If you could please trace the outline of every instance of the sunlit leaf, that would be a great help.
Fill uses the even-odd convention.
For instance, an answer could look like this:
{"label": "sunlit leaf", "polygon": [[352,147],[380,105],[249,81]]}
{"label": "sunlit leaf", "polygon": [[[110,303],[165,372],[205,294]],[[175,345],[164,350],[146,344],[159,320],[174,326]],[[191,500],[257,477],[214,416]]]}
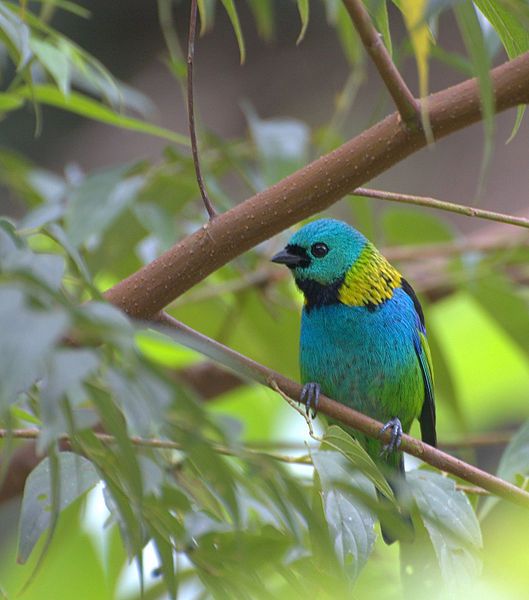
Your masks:
{"label": "sunlit leaf", "polygon": [[[522,426],[512,438],[502,455],[497,471],[497,476],[512,483],[517,484],[520,477],[523,480],[529,476],[529,421]],[[483,519],[500,500],[498,497],[492,496],[487,498],[480,511],[480,518]]]}
{"label": "sunlit leaf", "polygon": [[339,427],[335,425],[331,425],[327,430],[322,440],[322,448],[326,447],[338,451],[348,459],[354,467],[360,470],[364,475],[368,477],[377,488],[384,493],[387,498],[393,498],[393,492],[386,480],[376,465],[371,458],[360,444]]}
{"label": "sunlit leaf", "polygon": [[481,571],[481,562],[478,554],[482,544],[480,527],[474,511],[468,499],[464,493],[456,490],[454,481],[437,473],[425,470],[416,470],[407,473],[407,479],[424,524],[427,530],[435,550],[446,586],[453,593],[459,592],[474,581]]}
{"label": "sunlit leaf", "polygon": [[[45,458],[32,472],[26,481],[22,503],[19,532],[18,559],[21,563],[25,562],[42,533],[47,529],[51,521],[51,496],[52,496],[49,459]],[[98,483],[100,478],[91,462],[85,458],[69,452],[63,452],[58,455],[59,469],[59,510],[63,510],[79,497]]]}
{"label": "sunlit leaf", "polygon": [[[349,577],[354,580],[359,574],[372,552],[376,536],[374,529],[375,521],[373,515],[354,494],[355,488],[364,494],[370,495],[374,494],[373,486],[360,471],[351,469],[346,458],[340,453],[329,451],[317,451],[311,453],[314,465],[322,485],[324,510],[336,554],[343,564]],[[350,493],[343,485],[352,487]]]}

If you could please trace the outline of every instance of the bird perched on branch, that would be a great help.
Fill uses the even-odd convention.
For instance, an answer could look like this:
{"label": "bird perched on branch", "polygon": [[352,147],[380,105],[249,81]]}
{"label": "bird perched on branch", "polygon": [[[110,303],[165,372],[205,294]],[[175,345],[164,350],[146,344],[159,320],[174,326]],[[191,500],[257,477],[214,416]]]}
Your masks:
{"label": "bird perched on branch", "polygon": [[[389,465],[392,471],[404,475],[403,456],[399,448],[403,431],[408,433],[414,419],[419,418],[423,441],[435,446],[436,442],[433,373],[422,308],[411,286],[401,275],[359,231],[339,220],[321,219],[310,223],[295,233],[286,247],[272,258],[272,262],[284,264],[291,270],[298,288],[303,292],[305,299],[301,322],[300,351],[300,372],[304,385],[301,400],[306,402],[307,410],[317,410],[319,392],[386,424],[381,431],[391,430],[390,442],[386,444],[358,433],[354,434],[377,464]],[[387,544],[395,540],[383,527],[382,533]],[[393,483],[394,492],[399,488]]]}

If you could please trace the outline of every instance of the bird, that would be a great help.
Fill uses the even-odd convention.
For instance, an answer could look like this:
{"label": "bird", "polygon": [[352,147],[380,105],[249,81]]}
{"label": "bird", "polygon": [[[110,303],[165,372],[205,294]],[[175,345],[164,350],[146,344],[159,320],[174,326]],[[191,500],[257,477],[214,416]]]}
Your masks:
{"label": "bird", "polygon": [[[305,225],[295,232],[284,249],[271,258],[272,262],[288,266],[304,299],[301,320],[299,355],[300,372],[303,385],[300,400],[315,414],[320,393],[384,423],[380,433],[390,430],[390,440],[387,444],[357,432],[351,432],[373,459],[389,473],[388,482],[397,496],[400,488],[398,480],[404,477],[403,453],[399,450],[403,433],[408,433],[414,420],[419,419],[422,440],[436,447],[436,421],[433,370],[422,307],[412,287],[365,236],[349,224],[336,219],[319,219]],[[388,545],[396,540],[396,536],[382,526],[382,537]],[[401,514],[412,529],[409,514]]]}

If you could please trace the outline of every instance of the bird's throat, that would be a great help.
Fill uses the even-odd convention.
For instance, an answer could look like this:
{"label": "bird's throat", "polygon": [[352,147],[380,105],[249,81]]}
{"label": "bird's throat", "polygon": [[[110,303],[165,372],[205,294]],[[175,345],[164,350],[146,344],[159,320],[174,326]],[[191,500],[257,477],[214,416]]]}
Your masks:
{"label": "bird's throat", "polygon": [[322,284],[316,281],[308,279],[296,279],[296,284],[303,293],[305,298],[305,310],[310,312],[314,308],[340,303],[338,296],[340,290],[345,280],[341,278],[330,284]]}

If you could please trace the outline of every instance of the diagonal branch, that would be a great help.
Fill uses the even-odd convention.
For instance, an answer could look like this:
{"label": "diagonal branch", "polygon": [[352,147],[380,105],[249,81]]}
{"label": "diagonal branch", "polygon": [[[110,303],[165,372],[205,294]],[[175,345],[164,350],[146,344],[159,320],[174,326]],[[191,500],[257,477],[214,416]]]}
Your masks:
{"label": "diagonal branch", "polygon": [[368,12],[361,0],[342,0],[345,6],[366,50],[372,59],[386,87],[392,98],[404,124],[412,129],[418,129],[420,124],[420,103],[414,97],[394,63],[382,40],[381,34],[375,29]]}
{"label": "diagonal branch", "polygon": [[[325,155],[266,190],[261,192],[218,216],[200,229],[178,243],[155,260],[107,291],[105,295],[108,300],[135,318],[149,319],[172,301],[220,267],[249,249],[299,221],[328,207],[344,196],[425,146],[427,142],[422,132],[402,128],[398,114],[393,114],[330,153]],[[476,79],[471,79],[432,95],[423,100],[434,137],[439,139],[482,119],[479,88]],[[490,73],[497,111],[501,111],[529,101],[529,51],[494,69]]]}
{"label": "diagonal branch", "polygon": [[[243,376],[274,389],[278,388],[289,397],[299,402],[302,387],[299,384],[204,335],[186,326],[166,313],[160,313],[156,318],[157,322],[163,326],[163,331],[169,335],[175,331],[177,341],[206,355]],[[529,509],[529,493],[504,480],[499,478],[418,440],[408,435],[403,435],[401,449],[406,452],[441,470],[449,473],[500,497],[525,507]],[[318,411],[374,439],[380,439],[381,423],[363,414],[324,396],[320,396]],[[390,434],[385,434],[388,439]]]}
{"label": "diagonal branch", "polygon": [[187,98],[189,127],[192,151],[193,159],[197,181],[203,202],[208,213],[210,220],[214,218],[217,214],[208,196],[202,176],[198,151],[195,127],[193,91],[193,71],[194,47],[196,32],[197,8],[197,0],[191,0],[190,18],[188,40],[187,67]]}

